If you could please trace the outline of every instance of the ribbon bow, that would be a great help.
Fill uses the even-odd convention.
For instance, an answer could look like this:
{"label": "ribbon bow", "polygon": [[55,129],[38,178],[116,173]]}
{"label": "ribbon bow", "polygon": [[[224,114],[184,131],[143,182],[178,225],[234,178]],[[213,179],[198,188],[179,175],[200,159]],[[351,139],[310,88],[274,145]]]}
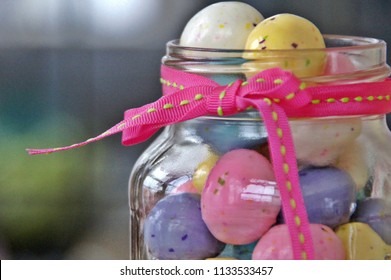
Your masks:
{"label": "ribbon bow", "polygon": [[207,115],[227,116],[252,108],[257,109],[261,114],[268,133],[270,150],[276,181],[280,191],[284,217],[290,233],[292,248],[295,259],[314,259],[314,252],[308,219],[300,188],[294,146],[289,125],[288,118],[354,115],[385,114],[391,111],[391,80],[377,82],[342,85],[328,85],[312,87],[307,87],[291,73],[277,68],[264,70],[246,81],[238,80],[225,86],[221,86],[212,80],[202,76],[162,66],[161,72],[164,96],[155,102],[151,103],[139,108],[127,110],[122,121],[102,134],[78,144],[65,147],[49,149],[28,149],[29,154],[37,154],[50,153],[79,147],[123,131],[122,140],[123,145],[133,145],[146,140],[163,127],[172,124]]}

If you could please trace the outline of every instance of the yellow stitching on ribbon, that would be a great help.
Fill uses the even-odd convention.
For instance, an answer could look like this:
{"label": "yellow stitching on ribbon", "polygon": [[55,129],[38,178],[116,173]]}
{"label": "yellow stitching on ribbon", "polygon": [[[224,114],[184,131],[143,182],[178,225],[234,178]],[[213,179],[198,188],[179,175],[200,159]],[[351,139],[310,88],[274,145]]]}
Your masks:
{"label": "yellow stitching on ribbon", "polygon": [[314,104],[319,104],[321,101],[318,99],[314,100],[312,100],[311,103]]}
{"label": "yellow stitching on ribbon", "polygon": [[188,100],[184,100],[180,102],[180,106],[186,105],[190,103],[190,101]]}
{"label": "yellow stitching on ribbon", "polygon": [[164,109],[170,109],[174,107],[172,104],[168,103],[164,105],[163,108]]}
{"label": "yellow stitching on ribbon", "polygon": [[345,98],[341,98],[340,101],[344,103],[347,103],[351,100],[347,97],[343,97]]}
{"label": "yellow stitching on ribbon", "polygon": [[304,90],[307,86],[305,82],[302,82],[299,87],[300,90]]}
{"label": "yellow stitching on ribbon", "polygon": [[282,84],[283,82],[283,80],[281,79],[276,79],[272,82],[275,84]]}
{"label": "yellow stitching on ribbon", "polygon": [[284,157],[286,154],[286,147],[283,145],[281,145],[280,150],[281,153]]}
{"label": "yellow stitching on ribbon", "polygon": [[296,205],[297,207],[296,202],[295,200],[291,198],[290,200],[290,204],[292,208],[292,209],[296,209]]}
{"label": "yellow stitching on ribbon", "polygon": [[336,101],[334,98],[329,98],[325,100],[327,101],[325,102],[332,103]]}
{"label": "yellow stitching on ribbon", "polygon": [[283,137],[283,133],[281,128],[278,127],[276,130],[278,137],[281,138]]}
{"label": "yellow stitching on ribbon", "polygon": [[358,102],[360,102],[364,99],[360,96],[356,97],[353,99]]}
{"label": "yellow stitching on ribbon", "polygon": [[289,192],[292,190],[292,185],[290,181],[286,181],[286,186]]}
{"label": "yellow stitching on ribbon", "polygon": [[368,101],[373,101],[374,100],[374,96],[370,96],[368,97],[367,98]]}
{"label": "yellow stitching on ribbon", "polygon": [[219,96],[220,101],[221,100],[225,97],[226,93],[226,91],[222,91]]}
{"label": "yellow stitching on ribbon", "polygon": [[147,111],[147,113],[152,113],[158,111],[154,108],[149,108]]}
{"label": "yellow stitching on ribbon", "polygon": [[256,82],[261,83],[265,82],[265,79],[263,78],[258,78],[256,81]]}
{"label": "yellow stitching on ribbon", "polygon": [[223,116],[223,111],[221,106],[220,105],[217,109],[217,112],[219,116]]}
{"label": "yellow stitching on ribbon", "polygon": [[200,100],[204,97],[203,96],[202,94],[196,94],[195,96],[195,100],[199,101]]}
{"label": "yellow stitching on ribbon", "polygon": [[134,120],[142,116],[140,115],[142,114],[138,114],[134,116],[130,119]]}
{"label": "yellow stitching on ribbon", "polygon": [[301,221],[299,217],[296,215],[294,218],[296,225],[299,226],[301,225]]}
{"label": "yellow stitching on ribbon", "polygon": [[277,121],[278,119],[278,115],[274,110],[272,113],[272,117],[274,121]]}
{"label": "yellow stitching on ribbon", "polygon": [[248,83],[248,81],[245,81],[241,83],[241,86],[246,86]]}
{"label": "yellow stitching on ribbon", "polygon": [[298,236],[299,236],[299,239],[300,243],[304,244],[305,242],[305,238],[303,234],[303,233],[300,232]]}
{"label": "yellow stitching on ribbon", "polygon": [[302,257],[302,259],[305,260],[307,260],[308,257],[306,252],[304,251],[302,251],[302,255],[301,253]]}
{"label": "yellow stitching on ribbon", "polygon": [[126,124],[125,123],[121,123],[121,124],[117,126],[117,129],[121,129],[125,127]]}
{"label": "yellow stitching on ribbon", "polygon": [[284,171],[287,175],[289,172],[289,165],[286,163],[284,163],[283,166]]}
{"label": "yellow stitching on ribbon", "polygon": [[289,94],[285,97],[287,100],[290,100],[294,98],[295,97],[295,93],[293,92]]}
{"label": "yellow stitching on ribbon", "polygon": [[267,103],[269,106],[273,104],[272,103],[270,99],[268,98],[264,98],[263,101]]}

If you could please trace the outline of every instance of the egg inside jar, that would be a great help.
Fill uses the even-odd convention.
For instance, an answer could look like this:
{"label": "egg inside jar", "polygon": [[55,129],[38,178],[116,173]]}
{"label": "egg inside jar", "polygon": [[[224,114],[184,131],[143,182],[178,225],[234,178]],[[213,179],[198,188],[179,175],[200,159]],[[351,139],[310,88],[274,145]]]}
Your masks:
{"label": "egg inside jar", "polygon": [[[130,181],[131,235],[131,257],[153,259],[266,259],[273,260],[294,259],[291,239],[282,208],[282,198],[274,169],[268,132],[260,113],[251,107],[233,116],[206,116],[167,127],[163,133],[141,156],[132,172]],[[315,259],[388,259],[391,255],[391,175],[387,170],[391,165],[391,156],[382,145],[387,145],[389,135],[382,116],[341,115],[318,118],[291,118],[289,122],[295,153],[301,192],[309,223]],[[307,87],[381,80],[389,75],[388,67],[374,69],[384,57],[375,54],[384,45],[355,37],[324,36],[312,22],[300,16],[284,13],[265,18],[254,7],[238,2],[222,2],[208,6],[192,17],[185,27],[178,42],[168,44],[168,53],[163,60],[164,65],[206,77],[221,85],[230,85],[240,80],[243,86],[261,71],[278,68],[292,73],[301,80],[300,89],[304,91]],[[162,81],[165,86],[181,87],[172,81]],[[311,100],[314,110],[323,105],[317,100]],[[354,46],[372,45],[367,51]],[[271,102],[286,102],[276,97]],[[326,102],[336,102],[331,96]],[[223,91],[219,99],[226,98]],[[290,201],[293,208],[297,201]],[[286,100],[294,97],[287,94]],[[260,84],[266,81],[256,79]],[[277,122],[279,115],[273,115]],[[273,83],[281,83],[278,78]],[[349,103],[345,98],[341,103]],[[285,152],[281,145],[281,154]]]}

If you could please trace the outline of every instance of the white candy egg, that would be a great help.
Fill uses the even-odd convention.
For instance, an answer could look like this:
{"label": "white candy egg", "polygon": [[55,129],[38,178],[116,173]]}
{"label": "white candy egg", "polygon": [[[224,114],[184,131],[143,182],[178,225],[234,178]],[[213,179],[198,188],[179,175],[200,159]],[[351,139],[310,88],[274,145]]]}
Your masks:
{"label": "white candy egg", "polygon": [[185,46],[209,48],[230,49],[244,49],[247,38],[250,33],[258,23],[262,21],[264,18],[255,8],[245,3],[231,1],[233,2],[221,2],[210,5],[200,11],[190,19],[184,29],[180,38],[180,45]]}

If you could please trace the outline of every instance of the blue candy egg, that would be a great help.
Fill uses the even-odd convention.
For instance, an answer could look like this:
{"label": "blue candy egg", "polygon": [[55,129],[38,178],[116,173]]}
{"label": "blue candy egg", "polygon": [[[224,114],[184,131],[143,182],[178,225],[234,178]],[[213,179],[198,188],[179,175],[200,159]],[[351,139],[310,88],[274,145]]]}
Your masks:
{"label": "blue candy egg", "polygon": [[144,224],[144,239],[148,252],[152,259],[165,259],[169,260],[178,259],[203,259],[217,256],[224,248],[225,244],[217,240],[209,231],[201,217],[200,199],[200,195],[192,193],[181,193],[172,195],[166,196],[156,204],[147,217]]}

